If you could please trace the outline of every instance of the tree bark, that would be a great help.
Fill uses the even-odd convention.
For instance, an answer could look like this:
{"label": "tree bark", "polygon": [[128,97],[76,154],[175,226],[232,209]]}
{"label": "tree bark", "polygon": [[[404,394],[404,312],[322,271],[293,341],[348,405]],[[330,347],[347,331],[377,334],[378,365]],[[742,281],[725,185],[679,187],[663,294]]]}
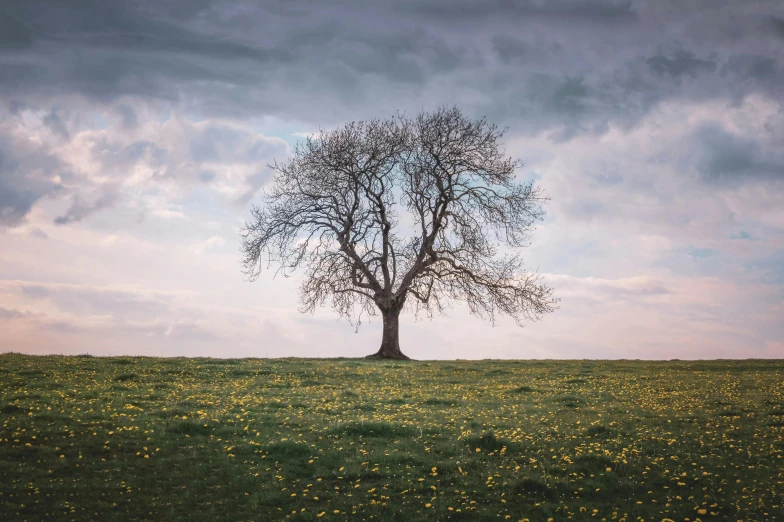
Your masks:
{"label": "tree bark", "polygon": [[409,358],[400,351],[399,336],[399,321],[400,309],[394,309],[386,311],[382,310],[383,326],[382,340],[380,348],[376,353],[368,356],[368,358],[395,359],[398,360],[408,360]]}

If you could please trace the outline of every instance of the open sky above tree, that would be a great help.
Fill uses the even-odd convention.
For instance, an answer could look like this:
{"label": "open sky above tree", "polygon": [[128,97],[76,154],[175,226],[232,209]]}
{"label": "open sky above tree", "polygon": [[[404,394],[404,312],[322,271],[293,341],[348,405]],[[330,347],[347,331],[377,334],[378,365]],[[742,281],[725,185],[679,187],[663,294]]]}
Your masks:
{"label": "open sky above tree", "polygon": [[264,5],[253,2],[31,2],[6,2],[0,9],[0,318],[0,343],[3,350],[190,355],[318,355],[361,355],[377,346],[380,323],[365,324],[356,335],[324,308],[311,317],[297,313],[297,279],[262,277],[256,285],[244,284],[238,267],[236,238],[253,202],[273,175],[267,164],[290,157],[293,144],[321,128],[334,130],[346,122],[451,106],[509,129],[503,141],[507,153],[526,162],[518,180],[542,188],[553,199],[525,254],[526,265],[541,272],[562,299],[558,313],[522,329],[502,320],[492,329],[458,305],[443,318],[413,323],[401,333],[403,345],[421,344],[417,357],[638,357],[642,358],[781,357],[784,353],[783,298],[784,282],[784,65],[779,51],[784,40],[784,6],[779,2],[514,1],[484,2],[417,1],[381,6],[358,2]]}

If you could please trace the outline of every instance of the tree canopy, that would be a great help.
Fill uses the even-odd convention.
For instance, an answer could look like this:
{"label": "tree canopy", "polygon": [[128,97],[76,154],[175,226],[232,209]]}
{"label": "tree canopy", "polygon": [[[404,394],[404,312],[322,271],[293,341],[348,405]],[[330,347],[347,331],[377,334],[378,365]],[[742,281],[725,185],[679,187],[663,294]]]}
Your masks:
{"label": "tree canopy", "polygon": [[[349,123],[339,129],[320,132],[297,144],[289,161],[271,166],[276,173],[271,188],[265,192],[262,204],[251,208],[252,219],[243,227],[241,243],[244,271],[252,281],[275,262],[284,275],[299,267],[306,269],[300,291],[303,312],[310,312],[329,301],[337,313],[358,325],[363,315],[382,314],[384,326],[381,346],[376,357],[406,358],[400,350],[398,317],[405,307],[429,315],[442,312],[451,300],[466,302],[471,312],[493,322],[498,314],[510,315],[519,325],[553,311],[558,301],[537,273],[525,270],[518,248],[526,246],[536,221],[543,219],[546,196],[533,182],[519,183],[514,174],[523,163],[506,155],[498,143],[505,132],[483,119],[470,120],[458,108],[441,108],[431,113]],[[506,253],[498,245],[507,245]]]}

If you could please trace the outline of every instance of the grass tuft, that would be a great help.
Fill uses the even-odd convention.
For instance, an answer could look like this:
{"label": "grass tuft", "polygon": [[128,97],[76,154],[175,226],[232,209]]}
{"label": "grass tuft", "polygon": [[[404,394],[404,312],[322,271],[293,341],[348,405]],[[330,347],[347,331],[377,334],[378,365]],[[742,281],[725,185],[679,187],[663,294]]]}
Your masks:
{"label": "grass tuft", "polygon": [[432,398],[428,398],[421,403],[428,406],[451,406],[455,405],[459,401],[447,399]]}
{"label": "grass tuft", "polygon": [[484,451],[492,451],[501,450],[510,443],[507,441],[497,437],[492,431],[478,435],[470,436],[465,439],[465,443],[471,448],[478,448]]}
{"label": "grass tuft", "polygon": [[167,426],[167,431],[172,434],[176,434],[193,436],[200,435],[207,435],[213,430],[207,425],[206,427],[203,423],[195,421],[177,421],[173,422]]}
{"label": "grass tuft", "polygon": [[0,414],[11,414],[18,413],[24,411],[22,408],[16,405],[12,404],[7,404],[9,405],[4,405],[0,410]]}
{"label": "grass tuft", "polygon": [[586,435],[590,437],[605,437],[611,435],[611,430],[605,426],[599,425],[595,425],[589,427],[586,431]]}
{"label": "grass tuft", "polygon": [[412,435],[414,431],[411,427],[385,422],[353,422],[340,425],[332,430],[332,433],[353,437],[384,438],[395,438],[406,437]]}

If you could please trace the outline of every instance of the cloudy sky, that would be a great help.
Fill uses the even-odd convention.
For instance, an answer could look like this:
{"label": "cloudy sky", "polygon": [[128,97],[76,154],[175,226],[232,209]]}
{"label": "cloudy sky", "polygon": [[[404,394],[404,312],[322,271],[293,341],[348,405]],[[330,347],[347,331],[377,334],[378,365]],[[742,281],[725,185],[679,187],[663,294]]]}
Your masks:
{"label": "cloudy sky", "polygon": [[401,346],[413,358],[784,358],[784,5],[779,1],[706,1],[446,0],[300,2],[185,0],[112,2],[81,0],[13,0],[0,3],[0,350],[32,353],[245,356],[361,356],[378,350],[380,321],[354,328],[325,308],[307,316],[298,312],[297,278],[264,277],[251,284],[241,274],[238,232],[271,176],[269,162],[285,160],[296,141],[320,128],[331,129],[350,121],[451,106],[509,128],[504,144],[508,153],[525,161],[520,179],[534,179],[553,199],[525,254],[526,264],[544,275],[561,299],[559,311],[521,329],[504,319],[492,327],[456,304],[446,317],[416,322],[411,315],[401,318]]}

